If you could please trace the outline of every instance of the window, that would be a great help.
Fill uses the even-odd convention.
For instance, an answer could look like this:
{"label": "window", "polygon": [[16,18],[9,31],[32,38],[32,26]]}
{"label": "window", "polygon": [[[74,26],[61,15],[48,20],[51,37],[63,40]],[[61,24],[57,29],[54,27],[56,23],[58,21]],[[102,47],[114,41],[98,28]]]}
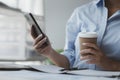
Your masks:
{"label": "window", "polygon": [[[24,60],[25,58],[25,48],[26,42],[25,44],[26,38],[26,27],[27,25],[25,19],[24,19],[22,14],[20,14],[20,12],[8,10],[7,9],[1,8],[0,10],[4,12],[5,13],[0,14],[0,46],[1,44],[0,49],[0,59],[7,60]],[[8,14],[11,13],[12,13],[12,15]]]}
{"label": "window", "polygon": [[[34,53],[36,53],[33,49],[32,47],[33,43],[30,33],[30,26],[24,17],[23,13],[18,9],[11,8],[4,5],[1,7],[0,8],[0,12],[1,10],[0,15],[0,46],[1,44],[0,49],[0,60],[27,60],[25,59],[30,60],[37,60],[44,59],[42,58],[36,54]],[[38,22],[41,26],[42,30],[45,31],[44,24],[44,17],[39,15],[35,15],[35,17]]]}

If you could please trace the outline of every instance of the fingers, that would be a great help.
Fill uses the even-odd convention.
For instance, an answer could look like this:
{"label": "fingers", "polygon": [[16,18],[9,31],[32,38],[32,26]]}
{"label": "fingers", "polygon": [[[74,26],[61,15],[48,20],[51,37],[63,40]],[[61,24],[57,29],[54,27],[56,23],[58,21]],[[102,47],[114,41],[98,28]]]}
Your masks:
{"label": "fingers", "polygon": [[85,56],[81,56],[81,58],[79,59],[83,60],[87,60],[86,63],[89,64],[96,64],[97,62],[97,61],[96,57],[97,59],[96,55],[89,55],[91,54]]}
{"label": "fingers", "polygon": [[34,45],[36,45],[41,39],[42,41],[43,35],[42,34],[38,36],[35,40]]}
{"label": "fingers", "polygon": [[96,55],[97,52],[98,54],[100,50],[96,44],[90,43],[84,43],[81,45],[87,46],[89,48],[87,49],[81,50],[80,54],[82,55],[93,54],[91,55]]}
{"label": "fingers", "polygon": [[89,47],[94,49],[99,50],[98,46],[96,44],[90,43],[83,43],[82,45]]}
{"label": "fingers", "polygon": [[87,60],[86,63],[91,64],[97,64],[95,65],[101,64],[101,60],[104,59],[102,58],[106,56],[99,50],[96,50],[92,48],[87,49],[81,50],[80,55],[81,53],[81,55],[80,59],[83,60]]}
{"label": "fingers", "polygon": [[82,57],[79,59],[84,60],[94,59],[94,56],[92,55],[87,55],[85,56],[80,56]]}
{"label": "fingers", "polygon": [[97,63],[96,59],[91,59],[89,60],[85,63],[92,64],[96,64]]}
{"label": "fingers", "polygon": [[98,52],[96,50],[89,48],[91,49],[87,49],[81,50],[80,54],[83,55],[92,54],[90,55],[94,55]]}
{"label": "fingers", "polygon": [[36,44],[34,46],[35,49],[43,48],[42,47],[45,42],[47,42],[47,38],[46,37],[41,40],[39,41],[38,39],[38,43],[36,40]]}

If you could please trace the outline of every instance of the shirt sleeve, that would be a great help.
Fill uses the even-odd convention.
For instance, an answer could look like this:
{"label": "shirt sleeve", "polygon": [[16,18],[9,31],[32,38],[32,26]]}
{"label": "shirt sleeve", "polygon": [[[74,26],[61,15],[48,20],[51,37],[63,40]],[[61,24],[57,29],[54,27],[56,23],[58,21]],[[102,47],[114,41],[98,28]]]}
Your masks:
{"label": "shirt sleeve", "polygon": [[75,59],[75,41],[79,32],[81,31],[80,27],[81,23],[80,22],[82,21],[79,20],[78,11],[76,8],[68,21],[68,22],[66,26],[66,37],[64,50],[63,55],[64,55],[68,58],[70,65],[70,67],[74,67],[73,66]]}

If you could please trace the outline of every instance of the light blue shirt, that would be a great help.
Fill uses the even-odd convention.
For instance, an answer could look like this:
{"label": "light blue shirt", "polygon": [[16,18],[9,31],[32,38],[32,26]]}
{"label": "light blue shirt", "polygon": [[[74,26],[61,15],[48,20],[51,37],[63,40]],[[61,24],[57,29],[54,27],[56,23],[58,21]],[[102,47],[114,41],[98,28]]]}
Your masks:
{"label": "light blue shirt", "polygon": [[119,10],[112,15],[112,16],[108,18],[108,9],[105,7],[104,0],[95,0],[97,1],[93,1],[88,4],[82,6],[77,8],[73,13],[68,21],[66,29],[66,42],[63,54],[64,55],[67,57],[70,63],[70,67],[85,68],[101,70],[101,68],[94,64],[88,64],[84,61],[81,61],[80,59],[80,55],[79,38],[79,33],[83,31],[90,32],[97,32],[98,36],[97,43],[99,47],[108,57],[113,59],[120,60],[120,10]]}

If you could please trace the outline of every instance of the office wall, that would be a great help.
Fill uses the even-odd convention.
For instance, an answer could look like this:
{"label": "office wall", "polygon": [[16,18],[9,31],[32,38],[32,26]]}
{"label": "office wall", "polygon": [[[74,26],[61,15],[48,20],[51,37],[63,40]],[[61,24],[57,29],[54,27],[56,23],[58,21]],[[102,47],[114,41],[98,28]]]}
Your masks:
{"label": "office wall", "polygon": [[64,48],[65,40],[65,31],[66,23],[72,13],[75,8],[91,1],[93,0],[44,0],[44,7],[45,19],[46,33],[48,36],[51,42],[53,47],[56,49],[62,49]]}

